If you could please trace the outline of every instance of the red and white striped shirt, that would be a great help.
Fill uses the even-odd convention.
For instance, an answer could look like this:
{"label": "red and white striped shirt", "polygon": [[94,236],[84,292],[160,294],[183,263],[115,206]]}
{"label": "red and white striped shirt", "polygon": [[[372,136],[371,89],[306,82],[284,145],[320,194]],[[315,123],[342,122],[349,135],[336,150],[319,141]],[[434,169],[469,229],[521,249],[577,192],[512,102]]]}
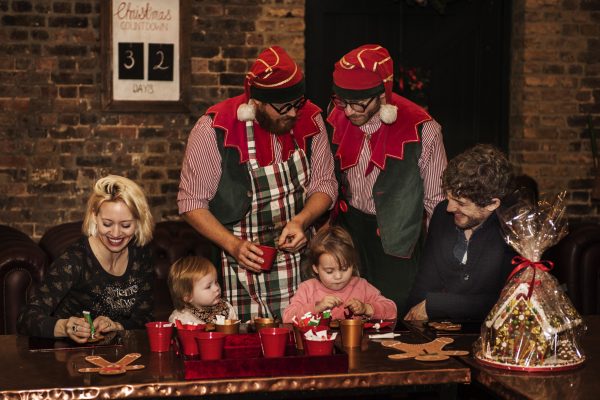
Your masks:
{"label": "red and white striped shirt", "polygon": [[[424,186],[424,206],[429,220],[436,205],[445,198],[441,183],[441,176],[447,164],[447,160],[442,138],[441,127],[436,121],[432,120],[424,123],[422,129],[422,151],[418,163]],[[348,169],[343,173],[343,178],[348,189],[346,195],[348,201],[351,206],[365,213],[375,215],[375,204],[373,198],[373,187],[378,176],[380,169],[375,166],[370,174],[365,177],[365,172],[371,156],[371,150],[367,142],[368,138],[380,128],[382,123],[377,113],[366,123],[359,128],[366,134],[357,165]]]}
{"label": "red and white striped shirt", "polygon": [[[215,196],[221,177],[221,156],[218,150],[215,130],[212,126],[212,119],[208,116],[203,116],[197,122],[190,134],[183,163],[177,200],[180,215],[199,208],[208,209],[210,200]],[[337,198],[338,183],[335,179],[333,157],[330,150],[323,120],[320,115],[315,118],[320,132],[313,137],[311,149],[311,176],[307,188],[307,198],[317,192],[326,193],[335,202]],[[271,135],[275,156],[275,163],[283,162],[281,155],[281,144]]]}

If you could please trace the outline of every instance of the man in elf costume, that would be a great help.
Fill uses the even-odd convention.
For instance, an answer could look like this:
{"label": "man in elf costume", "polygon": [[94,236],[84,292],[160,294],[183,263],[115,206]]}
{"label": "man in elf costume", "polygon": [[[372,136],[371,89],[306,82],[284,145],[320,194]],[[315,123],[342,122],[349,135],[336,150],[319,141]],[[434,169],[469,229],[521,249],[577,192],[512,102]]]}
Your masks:
{"label": "man in elf costume", "polygon": [[447,163],[440,126],[423,108],[392,92],[393,76],[393,62],[387,50],[379,45],[368,44],[350,51],[335,64],[333,76],[333,106],[327,118],[330,125],[330,139],[340,191],[334,219],[351,233],[361,257],[361,274],[387,297],[396,301],[399,314],[406,310],[406,301],[417,271],[419,247],[418,243],[423,223],[424,209],[429,219],[436,204],[444,198],[440,177]]}
{"label": "man in elf costume", "polygon": [[[302,71],[282,48],[275,46],[263,50],[246,75],[244,94],[226,100],[213,106],[198,120],[189,137],[182,169],[178,198],[179,211],[187,222],[221,249],[220,260],[225,297],[236,309],[238,316],[244,321],[256,316],[280,317],[300,281],[300,250],[307,242],[307,229],[336,201],[337,185],[333,170],[333,159],[329,148],[325,126],[318,107],[304,97],[305,85]],[[270,271],[261,270],[263,252],[256,244],[278,247],[278,253]]]}

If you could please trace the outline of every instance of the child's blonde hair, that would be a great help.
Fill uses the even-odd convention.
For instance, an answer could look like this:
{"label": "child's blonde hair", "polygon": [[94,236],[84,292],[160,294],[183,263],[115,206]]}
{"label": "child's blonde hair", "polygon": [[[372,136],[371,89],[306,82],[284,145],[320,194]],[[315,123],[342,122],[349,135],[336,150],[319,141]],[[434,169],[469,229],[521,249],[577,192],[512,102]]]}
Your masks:
{"label": "child's blonde hair", "polygon": [[168,278],[168,284],[171,297],[175,309],[180,310],[184,309],[187,303],[184,301],[184,297],[191,297],[193,292],[194,283],[198,280],[211,273],[217,274],[215,266],[206,258],[197,256],[187,256],[176,261],[170,268]]}
{"label": "child's blonde hair", "polygon": [[307,251],[307,261],[305,265],[307,275],[318,278],[318,274],[312,268],[313,265],[318,265],[320,256],[324,254],[328,254],[335,258],[341,270],[345,270],[352,267],[352,276],[359,276],[359,255],[353,244],[350,234],[344,229],[338,226],[329,226],[320,230],[310,241]]}

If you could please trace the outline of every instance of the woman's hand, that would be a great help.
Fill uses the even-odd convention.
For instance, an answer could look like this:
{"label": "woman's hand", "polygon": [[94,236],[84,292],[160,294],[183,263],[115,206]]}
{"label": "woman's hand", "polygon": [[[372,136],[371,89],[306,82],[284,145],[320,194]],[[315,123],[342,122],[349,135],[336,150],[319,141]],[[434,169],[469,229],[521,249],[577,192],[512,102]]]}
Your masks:
{"label": "woman's hand", "polygon": [[71,317],[67,319],[61,319],[56,323],[54,333],[56,337],[66,336],[78,343],[86,343],[91,334],[91,330],[88,322],[84,318],[78,317]]}
{"label": "woman's hand", "polygon": [[111,319],[105,316],[99,316],[94,319],[93,324],[96,332],[100,333],[104,333],[114,331],[123,330],[124,328],[120,323],[112,321]]}

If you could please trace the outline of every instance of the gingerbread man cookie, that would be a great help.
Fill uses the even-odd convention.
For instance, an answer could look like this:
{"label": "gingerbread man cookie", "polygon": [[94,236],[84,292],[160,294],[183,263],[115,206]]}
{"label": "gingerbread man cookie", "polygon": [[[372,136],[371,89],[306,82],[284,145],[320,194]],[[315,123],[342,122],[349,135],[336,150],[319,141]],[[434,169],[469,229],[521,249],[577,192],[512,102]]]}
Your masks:
{"label": "gingerbread man cookie", "polygon": [[81,368],[77,371],[81,373],[90,372],[97,372],[102,375],[113,375],[125,373],[128,370],[138,370],[146,367],[143,365],[128,365],[132,362],[142,356],[138,353],[129,353],[120,360],[114,363],[112,363],[100,356],[89,356],[85,357],[85,360],[97,366],[99,368]]}
{"label": "gingerbread man cookie", "polygon": [[447,360],[451,356],[461,356],[468,355],[469,351],[441,350],[446,345],[452,343],[454,339],[447,337],[440,337],[430,342],[421,344],[413,344],[390,340],[381,342],[383,346],[392,348],[403,351],[403,353],[389,355],[388,358],[398,360],[414,358],[419,361],[440,361]]}

